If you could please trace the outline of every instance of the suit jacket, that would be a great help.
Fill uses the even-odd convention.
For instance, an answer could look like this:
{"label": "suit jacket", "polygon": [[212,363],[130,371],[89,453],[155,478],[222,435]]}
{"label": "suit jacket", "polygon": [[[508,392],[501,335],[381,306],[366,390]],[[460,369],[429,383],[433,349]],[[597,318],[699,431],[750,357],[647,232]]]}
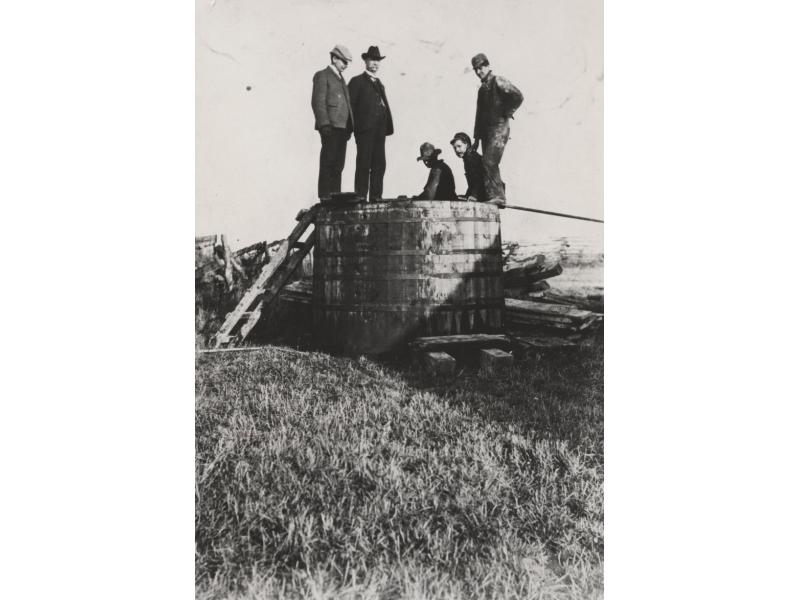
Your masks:
{"label": "suit jacket", "polygon": [[359,134],[374,129],[379,117],[379,97],[383,99],[386,110],[386,136],[391,135],[394,131],[391,113],[383,84],[378,80],[373,84],[366,72],[351,78],[349,85],[350,96],[355,118],[355,132]]}
{"label": "suit jacket", "polygon": [[336,128],[345,129],[350,132],[354,123],[353,114],[348,87],[343,78],[337,77],[330,68],[326,68],[314,74],[311,104],[315,118],[315,129],[319,130],[326,125],[330,125]]}

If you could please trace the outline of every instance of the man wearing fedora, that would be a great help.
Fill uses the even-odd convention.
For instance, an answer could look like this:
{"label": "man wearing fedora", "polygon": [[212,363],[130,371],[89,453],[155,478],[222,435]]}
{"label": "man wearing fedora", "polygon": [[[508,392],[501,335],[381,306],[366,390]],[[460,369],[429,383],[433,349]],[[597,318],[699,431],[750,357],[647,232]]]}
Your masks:
{"label": "man wearing fedora", "polygon": [[490,202],[502,206],[506,205],[505,186],[500,175],[499,167],[510,132],[510,120],[523,101],[523,95],[512,83],[503,77],[494,75],[490,67],[489,61],[485,54],[479,53],[471,59],[473,70],[482,82],[478,92],[473,148],[477,150],[479,141],[482,145],[486,192]]}
{"label": "man wearing fedora", "polygon": [[355,193],[369,200],[382,199],[384,174],[386,169],[385,138],[394,132],[392,117],[384,86],[376,75],[383,59],[377,46],[370,46],[367,52],[360,55],[365,63],[365,72],[352,78],[349,83],[349,89],[355,121],[355,137],[357,148],[355,179]]}
{"label": "man wearing fedora", "polygon": [[343,76],[343,72],[353,58],[348,49],[341,45],[336,45],[330,52],[331,64],[314,74],[311,104],[315,119],[315,129],[320,132],[321,144],[318,186],[318,196],[322,198],[341,191],[341,174],[345,165],[346,146],[352,132],[354,120],[348,87]]}
{"label": "man wearing fedora", "polygon": [[433,144],[426,142],[420,146],[420,155],[416,161],[422,161],[430,170],[426,184],[422,192],[413,198],[423,200],[457,200],[454,178],[451,170],[447,164],[438,157],[442,150],[436,148]]}

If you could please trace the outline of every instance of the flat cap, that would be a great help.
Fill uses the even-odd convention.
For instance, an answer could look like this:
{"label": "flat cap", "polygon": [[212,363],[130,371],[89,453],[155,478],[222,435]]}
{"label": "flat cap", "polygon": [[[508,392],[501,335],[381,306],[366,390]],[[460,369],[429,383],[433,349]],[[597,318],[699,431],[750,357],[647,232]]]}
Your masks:
{"label": "flat cap", "polygon": [[347,62],[352,61],[352,55],[348,49],[344,46],[340,44],[336,44],[330,52],[330,54],[334,55]]}
{"label": "flat cap", "polygon": [[488,65],[489,61],[486,55],[482,53],[478,53],[478,54],[474,56],[471,60],[472,67],[475,69],[482,65]]}
{"label": "flat cap", "polygon": [[459,132],[454,135],[453,139],[451,139],[450,144],[454,144],[455,142],[459,140],[466,144],[467,146],[471,146],[472,144],[470,137],[467,133],[463,132]]}

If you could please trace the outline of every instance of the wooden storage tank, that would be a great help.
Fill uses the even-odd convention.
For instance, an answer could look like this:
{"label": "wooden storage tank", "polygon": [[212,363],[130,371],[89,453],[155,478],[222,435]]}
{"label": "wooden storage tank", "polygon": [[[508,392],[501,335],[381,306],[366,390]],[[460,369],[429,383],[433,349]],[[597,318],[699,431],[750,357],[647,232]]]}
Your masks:
{"label": "wooden storage tank", "polygon": [[314,330],[320,344],[328,349],[354,354],[378,354],[402,348],[403,344],[417,336],[499,332],[503,315],[502,259],[499,209],[494,205],[462,201],[436,201],[388,200],[382,202],[320,207],[315,228],[313,303]]}

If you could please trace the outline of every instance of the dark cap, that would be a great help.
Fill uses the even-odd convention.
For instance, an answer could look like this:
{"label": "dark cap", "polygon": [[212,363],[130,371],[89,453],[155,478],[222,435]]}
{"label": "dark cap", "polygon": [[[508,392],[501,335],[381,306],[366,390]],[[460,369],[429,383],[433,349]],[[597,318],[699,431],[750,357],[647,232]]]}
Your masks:
{"label": "dark cap", "polygon": [[471,140],[468,134],[464,132],[457,132],[454,136],[450,143],[451,145],[458,140],[464,142],[467,146],[471,146]]}
{"label": "dark cap", "polygon": [[471,62],[473,69],[476,69],[482,65],[489,65],[489,61],[486,55],[482,53],[480,53],[471,58]]}

